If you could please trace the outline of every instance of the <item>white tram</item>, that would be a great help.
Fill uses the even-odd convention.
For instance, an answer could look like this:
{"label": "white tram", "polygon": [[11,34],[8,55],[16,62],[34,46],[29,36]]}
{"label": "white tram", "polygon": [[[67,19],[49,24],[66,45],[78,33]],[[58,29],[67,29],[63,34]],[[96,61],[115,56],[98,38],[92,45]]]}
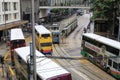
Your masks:
{"label": "white tram", "polygon": [[[44,56],[42,53],[36,50],[36,57],[37,55],[36,62],[36,68],[37,76],[37,80],[72,80],[71,75],[72,74],[60,66],[56,63],[52,61],[53,60],[46,58],[48,57],[40,58],[38,57]],[[24,47],[15,49],[15,55],[16,53],[15,57],[16,59],[15,64],[16,72],[20,80],[28,80],[29,72],[29,68],[27,64],[27,58],[29,54],[30,56],[30,47],[28,46],[26,47]]]}

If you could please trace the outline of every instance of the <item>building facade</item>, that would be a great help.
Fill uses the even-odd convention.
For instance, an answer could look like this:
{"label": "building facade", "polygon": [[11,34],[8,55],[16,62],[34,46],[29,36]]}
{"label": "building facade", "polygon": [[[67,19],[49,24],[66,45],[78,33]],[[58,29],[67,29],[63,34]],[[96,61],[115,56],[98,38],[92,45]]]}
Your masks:
{"label": "building facade", "polygon": [[0,41],[2,36],[7,37],[5,36],[9,35],[8,30],[9,32],[9,29],[16,27],[18,27],[26,23],[28,23],[28,21],[25,21],[21,20],[21,12],[20,3],[21,5],[20,0],[0,0]]}
{"label": "building facade", "polygon": [[[112,9],[106,12],[109,12],[109,16],[107,13],[108,16],[103,17],[105,18],[99,18],[101,17],[94,19],[95,28],[94,26],[94,32],[97,34],[107,37],[112,39],[119,40],[120,34],[119,21],[120,20],[116,18],[120,17],[120,1],[116,0],[114,0],[114,4],[113,1],[111,4],[107,4],[107,5],[111,5],[110,9]],[[95,10],[98,11],[100,10]]]}
{"label": "building facade", "polygon": [[[29,20],[27,21],[31,22],[31,18],[32,12],[31,13],[32,9],[32,5],[31,0],[21,0],[21,18],[24,20]],[[34,9],[35,7],[34,12],[35,16],[35,20],[36,22],[36,17],[38,17],[37,11],[39,10],[39,1],[41,0],[34,0]],[[44,1],[45,1],[46,0],[44,0]],[[36,14],[37,14],[37,15],[36,16]]]}
{"label": "building facade", "polygon": [[13,22],[20,20],[20,1],[18,0],[0,0],[0,25]]}

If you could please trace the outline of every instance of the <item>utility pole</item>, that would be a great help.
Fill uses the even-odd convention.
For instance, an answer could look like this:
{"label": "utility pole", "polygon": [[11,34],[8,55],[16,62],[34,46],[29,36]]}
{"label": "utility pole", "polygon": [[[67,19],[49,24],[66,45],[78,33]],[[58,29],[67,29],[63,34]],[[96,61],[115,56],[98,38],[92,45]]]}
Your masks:
{"label": "utility pole", "polygon": [[27,56],[27,61],[29,69],[28,68],[28,72],[29,76],[28,74],[28,80],[34,80],[34,72],[33,74],[34,68],[33,70],[34,66],[34,62],[33,64],[34,61],[33,56],[34,58],[32,51],[33,53],[32,48],[32,42],[30,42],[30,60]]}
{"label": "utility pole", "polygon": [[34,11],[35,13],[34,8],[34,0],[31,0],[32,8],[32,48],[33,60],[33,80],[37,80],[36,77],[37,79],[36,74],[36,60],[35,47],[35,26],[34,28],[35,24],[35,18]]}

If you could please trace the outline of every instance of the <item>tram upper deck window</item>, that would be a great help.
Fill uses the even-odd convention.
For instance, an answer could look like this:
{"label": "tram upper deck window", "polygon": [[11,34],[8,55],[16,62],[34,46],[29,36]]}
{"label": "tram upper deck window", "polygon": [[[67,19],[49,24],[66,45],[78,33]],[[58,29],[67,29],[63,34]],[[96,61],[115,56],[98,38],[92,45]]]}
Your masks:
{"label": "tram upper deck window", "polygon": [[52,30],[58,30],[60,28],[58,27],[52,27]]}
{"label": "tram upper deck window", "polygon": [[52,28],[51,26],[52,30],[58,30],[59,28],[58,24],[52,24]]}

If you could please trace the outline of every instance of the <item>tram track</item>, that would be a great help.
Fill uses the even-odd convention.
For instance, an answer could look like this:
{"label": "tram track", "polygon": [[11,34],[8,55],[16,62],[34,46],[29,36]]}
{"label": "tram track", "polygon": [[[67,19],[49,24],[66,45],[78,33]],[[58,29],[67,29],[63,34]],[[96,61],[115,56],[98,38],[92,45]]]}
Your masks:
{"label": "tram track", "polygon": [[[59,60],[56,60],[57,62],[58,63],[65,68],[66,68],[65,66],[69,66],[69,70],[68,67],[67,69],[73,73],[74,72],[76,74],[80,76],[81,73],[82,77],[81,75],[82,78],[84,75],[84,79],[82,80],[103,80],[103,78],[100,78],[102,77],[95,74],[90,70],[87,69],[89,68],[85,68],[84,65],[77,64],[76,60],[73,65],[70,61],[71,60],[63,60],[65,64],[66,65],[62,64]],[[54,45],[54,49],[56,54],[56,56],[64,56],[64,55],[68,56],[64,50],[60,47],[58,45]],[[83,68],[80,70],[79,67]],[[88,75],[91,74],[92,74],[92,76]],[[76,65],[78,66],[75,66]],[[76,70],[76,68],[77,68],[77,69]],[[78,73],[79,74],[77,74],[77,73]],[[78,76],[78,78],[79,78],[79,77]],[[93,79],[93,77],[94,77],[94,78]]]}
{"label": "tram track", "polygon": [[[79,29],[77,29],[77,32],[79,35],[76,35],[76,32],[74,30],[73,37],[70,36],[72,38],[71,40],[73,40],[76,39],[77,41],[82,42],[80,40],[82,40],[82,37],[81,37],[83,33],[83,30],[85,26],[88,26],[86,24],[82,24],[82,26],[78,26]],[[106,76],[104,76],[103,74],[97,73],[97,74],[95,74],[92,72],[93,70],[90,70],[88,69],[89,68],[89,65],[88,66],[86,66],[84,64],[82,65],[85,70],[87,70],[92,73],[93,75],[96,75],[97,77],[100,78],[101,80],[113,80],[113,78],[112,79],[110,79],[111,77],[106,77]],[[91,64],[93,64],[92,62]],[[98,80],[97,78],[96,80]],[[75,45],[75,44],[72,44]],[[69,45],[72,46],[72,45]],[[80,27],[80,28],[79,27]],[[75,38],[76,37],[76,38]],[[80,44],[81,44],[81,43]],[[88,61],[88,60],[87,60]],[[84,66],[83,66],[84,65]],[[85,67],[84,66],[85,66]],[[104,71],[103,71],[104,72]],[[98,75],[97,75],[98,74]]]}
{"label": "tram track", "polygon": [[[76,40],[80,41],[80,35],[82,35],[84,26],[85,24],[82,26],[79,27],[81,28],[77,27],[79,28],[75,31],[77,32],[74,32],[72,37],[70,35],[69,39],[72,38],[71,41],[72,40]],[[94,74],[93,71],[94,70],[89,70],[89,69],[86,65],[85,67],[82,65],[81,64],[82,68],[83,68],[88,71],[92,74],[96,76],[99,78],[97,79],[95,77],[95,80],[107,80],[107,79],[110,80],[110,79],[106,77],[106,79],[105,79],[103,78],[101,74]],[[73,45],[77,45],[73,43],[71,46]],[[78,34],[79,34],[79,35],[78,36]],[[76,62],[75,61],[75,63],[76,63]],[[99,75],[100,75],[100,76],[99,77]]]}
{"label": "tram track", "polygon": [[[70,68],[75,67],[69,63],[65,60],[63,60],[65,59],[61,60],[54,59],[55,63],[56,62],[66,69],[71,72],[71,70],[69,70]],[[54,45],[54,52],[55,54],[53,55],[58,56],[63,56],[63,51],[60,51],[59,47],[55,47],[59,45]],[[73,77],[75,76],[72,76],[73,80],[76,80],[74,79],[78,76]],[[69,69],[67,68],[68,66],[69,68]],[[62,61],[62,63],[60,62]]]}
{"label": "tram track", "polygon": [[[80,63],[80,61],[70,60],[62,60],[62,62],[59,60],[55,60],[56,62],[72,73],[73,76],[74,74],[73,79],[74,80],[113,80],[108,77],[104,76],[104,75],[99,73],[93,69],[88,67],[90,66],[88,64],[87,66],[85,65]],[[69,43],[68,44],[69,46],[67,47],[63,45],[65,44],[61,44],[59,45],[55,44],[54,47],[54,52],[55,54],[53,55],[58,56],[65,56],[70,57],[70,53],[72,52],[72,54],[76,50],[80,48],[77,48],[81,46],[77,46],[80,42],[81,45],[80,40],[81,36],[83,32],[83,29],[85,24],[76,28],[72,34],[68,36],[69,37],[65,39],[67,39]],[[76,47],[75,49],[74,46],[76,46]],[[77,45],[75,44],[76,42],[77,44]],[[78,79],[81,78],[83,79]],[[60,46],[62,45],[62,47]]]}
{"label": "tram track", "polygon": [[83,24],[79,29],[76,30],[74,34],[73,39],[77,39],[77,38],[79,34],[83,29],[83,25],[84,26]]}

